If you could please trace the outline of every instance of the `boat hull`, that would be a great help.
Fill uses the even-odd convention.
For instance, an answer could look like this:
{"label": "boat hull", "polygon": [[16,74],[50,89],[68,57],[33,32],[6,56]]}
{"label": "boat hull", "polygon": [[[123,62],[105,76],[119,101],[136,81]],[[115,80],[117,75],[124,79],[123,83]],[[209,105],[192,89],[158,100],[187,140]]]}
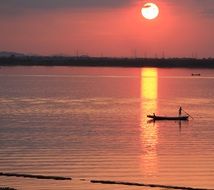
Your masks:
{"label": "boat hull", "polygon": [[190,118],[188,116],[184,116],[172,117],[161,116],[147,115],[148,118],[155,120],[187,120]]}

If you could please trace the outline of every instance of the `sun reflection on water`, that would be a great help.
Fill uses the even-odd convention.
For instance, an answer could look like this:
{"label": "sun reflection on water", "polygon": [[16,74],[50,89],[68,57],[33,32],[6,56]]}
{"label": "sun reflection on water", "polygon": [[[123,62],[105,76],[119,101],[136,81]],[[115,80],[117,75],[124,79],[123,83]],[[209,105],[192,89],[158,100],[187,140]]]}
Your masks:
{"label": "sun reflection on water", "polygon": [[157,98],[158,81],[158,76],[157,69],[153,68],[145,68],[141,70],[141,98],[153,100],[156,100]]}
{"label": "sun reflection on water", "polygon": [[157,160],[157,154],[158,134],[158,128],[157,124],[153,123],[149,124],[147,122],[146,116],[147,114],[156,113],[157,111],[157,107],[158,85],[158,73],[157,69],[153,68],[145,68],[141,70],[141,135],[142,149],[143,149],[141,158],[141,162],[142,172],[146,172],[146,175],[151,176],[153,176],[157,174],[158,167]]}

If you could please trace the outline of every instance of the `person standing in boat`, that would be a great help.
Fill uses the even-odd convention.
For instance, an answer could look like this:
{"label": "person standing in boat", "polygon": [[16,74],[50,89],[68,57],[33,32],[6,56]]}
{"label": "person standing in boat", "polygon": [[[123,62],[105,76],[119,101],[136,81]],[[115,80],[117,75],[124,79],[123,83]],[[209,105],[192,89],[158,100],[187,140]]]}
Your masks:
{"label": "person standing in boat", "polygon": [[179,107],[179,118],[181,116],[182,112],[182,107]]}

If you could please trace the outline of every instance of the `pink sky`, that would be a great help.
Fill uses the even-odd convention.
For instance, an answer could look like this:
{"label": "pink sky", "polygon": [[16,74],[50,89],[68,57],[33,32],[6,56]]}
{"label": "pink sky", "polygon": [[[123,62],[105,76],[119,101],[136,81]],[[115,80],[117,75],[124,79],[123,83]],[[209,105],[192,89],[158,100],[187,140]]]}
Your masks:
{"label": "pink sky", "polygon": [[180,6],[166,0],[156,0],[160,10],[160,14],[157,19],[150,21],[143,18],[140,11],[144,3],[140,1],[126,6],[110,7],[83,7],[52,9],[33,9],[22,14],[12,15],[0,15],[0,51],[14,51],[26,53],[43,54],[59,54],[74,55],[78,53],[94,56],[118,56],[133,57],[136,51],[138,57],[144,56],[151,57],[161,57],[165,54],[165,57],[214,57],[214,15],[202,15],[192,3],[187,6]]}

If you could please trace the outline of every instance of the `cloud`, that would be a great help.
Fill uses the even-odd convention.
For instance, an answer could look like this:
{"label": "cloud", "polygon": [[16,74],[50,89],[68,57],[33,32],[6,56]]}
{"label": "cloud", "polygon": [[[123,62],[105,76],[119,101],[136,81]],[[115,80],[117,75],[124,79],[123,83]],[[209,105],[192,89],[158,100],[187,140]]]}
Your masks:
{"label": "cloud", "polygon": [[196,0],[201,9],[201,13],[206,16],[212,16],[213,18],[214,14],[214,1],[212,0]]}
{"label": "cloud", "polygon": [[1,2],[0,4],[7,5],[13,7],[19,7],[38,8],[51,8],[68,7],[66,6],[73,7],[88,7],[93,6],[91,7],[104,6],[109,6],[113,7],[118,6],[129,4],[134,1],[128,0],[116,0],[118,1],[112,0],[8,0],[4,2]]}
{"label": "cloud", "polygon": [[164,0],[164,1],[173,6],[176,6],[183,7],[190,10],[192,12],[196,12],[194,13],[199,14],[203,16],[214,16],[214,0],[178,0],[180,1],[174,0]]}
{"label": "cloud", "polygon": [[115,8],[123,6],[128,6],[135,2],[140,1],[138,0],[6,0],[4,1],[0,1],[0,12],[4,14],[11,14],[22,13],[26,11],[35,10],[49,10],[53,9],[72,8]]}
{"label": "cloud", "polygon": [[213,10],[214,12],[214,1],[212,0],[191,0],[193,8],[197,10],[199,12],[205,15],[211,14],[210,15],[214,13]]}
{"label": "cloud", "polygon": [[[145,0],[4,0],[0,0],[0,15],[14,16],[14,15],[27,13],[31,11],[40,10],[44,11],[62,9],[73,9],[96,8],[115,8],[127,6],[140,2],[145,2]],[[163,1],[167,3],[172,6],[177,6],[182,7],[184,6],[192,12],[197,12],[195,13],[207,16],[214,16],[214,0],[158,0],[153,0],[156,1]]]}

